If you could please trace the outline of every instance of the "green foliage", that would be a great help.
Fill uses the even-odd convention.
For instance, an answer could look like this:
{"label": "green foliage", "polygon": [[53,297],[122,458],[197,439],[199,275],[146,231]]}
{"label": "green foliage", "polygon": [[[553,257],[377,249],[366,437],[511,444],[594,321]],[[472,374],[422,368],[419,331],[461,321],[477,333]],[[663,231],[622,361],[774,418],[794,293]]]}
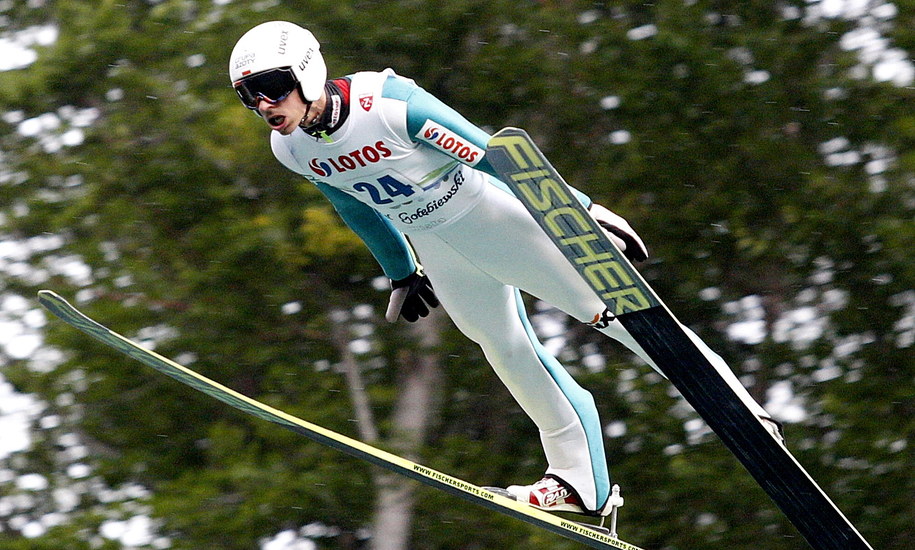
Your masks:
{"label": "green foliage", "polygon": [[[33,243],[32,277],[3,273],[2,292],[32,296],[39,286],[78,296],[92,315],[226,385],[330,429],[356,435],[347,385],[339,373],[329,314],[361,304],[382,312],[385,296],[370,285],[381,270],[315,191],[272,159],[264,125],[239,105],[227,82],[226,58],[237,37],[259,21],[284,18],[306,24],[317,34],[333,75],[394,67],[489,130],[512,124],[529,129],[568,180],[633,222],[653,252],[642,270],[676,313],[743,374],[761,400],[775,384],[789,385],[810,415],[788,425],[789,446],[877,548],[902,550],[915,541],[911,442],[915,429],[912,353],[915,137],[911,89],[854,75],[861,60],[839,42],[858,23],[841,18],[804,19],[813,2],[582,2],[572,1],[230,2],[81,1],[8,4],[2,23],[10,32],[52,23],[60,34],[27,69],[6,72],[0,80],[0,237]],[[65,487],[67,463],[54,439],[70,430],[86,440],[94,479],[111,487],[140,484],[151,493],[135,502],[104,502],[85,491],[67,523],[25,540],[0,517],[0,549],[121,548],[120,542],[94,535],[108,518],[148,512],[172,548],[250,549],[282,530],[322,524],[321,548],[357,548],[372,522],[373,469],[269,425],[240,415],[49,322],[45,339],[67,355],[51,370],[12,360],[3,373],[18,389],[39,394],[64,421],[59,428],[36,428],[35,448],[15,458],[17,470],[41,472]],[[612,474],[627,496],[622,536],[648,548],[720,548],[805,547],[793,529],[659,377],[598,335],[570,325],[563,359],[596,397],[605,423],[625,427],[606,439]],[[446,372],[432,431],[418,460],[479,484],[528,482],[543,472],[537,432],[491,373],[477,348],[448,328],[439,352]],[[425,488],[418,488],[411,548],[574,548],[572,543]],[[406,346],[401,326],[386,327],[376,313],[367,317],[374,349],[360,359],[383,439],[399,393],[397,368]],[[724,332],[741,317],[727,306],[757,296],[766,337],[759,344],[728,340]],[[903,1],[885,33],[896,47],[913,49],[915,8]],[[813,310],[822,329],[809,339],[786,323],[790,312]],[[91,270],[88,282],[67,275],[65,260],[79,257]],[[593,371],[583,365],[596,346],[608,366]],[[22,123],[41,117],[42,132],[23,132]],[[28,513],[38,517],[54,508],[48,499]],[[0,497],[25,493],[4,483]],[[52,235],[60,245],[37,246]]]}

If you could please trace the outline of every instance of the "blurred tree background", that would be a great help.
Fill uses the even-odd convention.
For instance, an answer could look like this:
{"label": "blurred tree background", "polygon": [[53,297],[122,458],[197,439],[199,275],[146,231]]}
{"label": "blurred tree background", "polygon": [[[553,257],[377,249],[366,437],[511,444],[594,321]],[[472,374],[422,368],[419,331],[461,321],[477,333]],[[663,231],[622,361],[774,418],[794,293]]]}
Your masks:
{"label": "blurred tree background", "polygon": [[[754,1],[606,2],[477,0],[373,2],[246,0],[1,0],[0,10],[0,312],[3,330],[30,326],[43,340],[25,353],[8,344],[0,352],[1,375],[19,392],[35,395],[29,446],[0,456],[0,550],[50,549],[575,548],[577,544],[383,472],[236,412],[92,342],[38,312],[34,291],[51,287],[103,322],[220,382],[296,416],[392,450],[477,484],[531,483],[545,468],[537,434],[471,344],[441,315],[415,327],[383,322],[388,285],[370,256],[313,188],[281,167],[270,154],[265,125],[241,107],[227,79],[227,55],[241,33],[263,20],[290,19],[315,31],[333,76],[390,67],[416,81],[491,132],[509,124],[529,129],[566,179],[633,222],[653,253],[641,269],[678,316],[724,356],[756,396],[787,424],[787,442],[798,458],[877,549],[904,550],[915,545],[915,353],[915,131],[911,54],[915,45],[915,1]],[[612,474],[624,491],[622,538],[652,549],[804,549],[806,543],[669,385],[615,344],[532,300],[533,321],[547,344],[595,395],[604,419]]]}

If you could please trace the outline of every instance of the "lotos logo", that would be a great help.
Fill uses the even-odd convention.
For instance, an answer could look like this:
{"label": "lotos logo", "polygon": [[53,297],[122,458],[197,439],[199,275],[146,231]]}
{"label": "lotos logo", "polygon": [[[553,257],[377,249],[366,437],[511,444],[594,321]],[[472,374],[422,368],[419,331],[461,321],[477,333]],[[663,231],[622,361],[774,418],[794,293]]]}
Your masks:
{"label": "lotos logo", "polygon": [[325,177],[330,175],[332,173],[332,169],[330,165],[325,161],[319,161],[319,159],[312,159],[309,163],[309,167],[319,176]]}
{"label": "lotos logo", "polygon": [[460,161],[470,166],[476,165],[483,156],[484,151],[466,139],[445,128],[438,125],[431,120],[427,120],[416,136],[439,150]]}
{"label": "lotos logo", "polygon": [[355,169],[359,167],[364,167],[377,162],[392,155],[391,151],[383,141],[378,141],[373,145],[369,145],[340,156],[323,159],[312,158],[308,163],[311,170],[320,177],[327,177],[334,173],[340,173]]}

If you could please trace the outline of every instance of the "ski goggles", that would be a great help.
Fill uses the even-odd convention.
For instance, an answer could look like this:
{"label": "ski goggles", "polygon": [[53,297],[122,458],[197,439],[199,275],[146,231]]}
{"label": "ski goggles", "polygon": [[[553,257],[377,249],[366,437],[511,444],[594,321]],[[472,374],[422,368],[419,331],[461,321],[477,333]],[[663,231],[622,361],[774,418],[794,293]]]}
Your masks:
{"label": "ski goggles", "polygon": [[271,104],[275,104],[283,100],[296,89],[298,82],[291,67],[283,67],[269,70],[246,76],[233,83],[234,89],[245,106],[249,109],[256,110],[259,102],[264,100]]}

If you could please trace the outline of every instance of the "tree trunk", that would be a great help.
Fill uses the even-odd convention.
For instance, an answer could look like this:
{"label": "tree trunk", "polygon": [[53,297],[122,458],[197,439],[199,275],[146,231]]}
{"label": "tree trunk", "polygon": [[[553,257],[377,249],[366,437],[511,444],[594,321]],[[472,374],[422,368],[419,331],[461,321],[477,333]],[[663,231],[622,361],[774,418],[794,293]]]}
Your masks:
{"label": "tree trunk", "polygon": [[[437,350],[441,340],[440,336],[443,313],[439,310],[433,310],[429,317],[405,326],[416,345],[402,350],[396,357],[400,390],[393,413],[390,432],[384,443],[396,453],[415,462],[437,409],[437,402],[442,372]],[[373,472],[376,495],[375,509],[370,548],[374,550],[403,550],[409,548],[413,514],[415,482],[390,472],[378,469]],[[343,323],[335,323],[335,343],[340,351],[361,439],[370,444],[377,444],[380,438],[362,378],[358,361],[349,349],[349,339]]]}
{"label": "tree trunk", "polygon": [[[393,416],[393,426],[389,441],[393,449],[407,458],[415,461],[419,459],[418,452],[425,440],[430,425],[436,414],[442,370],[437,350],[441,341],[441,323],[444,316],[440,310],[433,310],[430,316],[410,325],[408,330],[418,346],[414,349],[407,349],[398,355],[398,366],[401,388]],[[409,548],[410,536],[413,516],[415,481],[386,472],[375,477],[378,488],[371,550],[403,550]]]}

